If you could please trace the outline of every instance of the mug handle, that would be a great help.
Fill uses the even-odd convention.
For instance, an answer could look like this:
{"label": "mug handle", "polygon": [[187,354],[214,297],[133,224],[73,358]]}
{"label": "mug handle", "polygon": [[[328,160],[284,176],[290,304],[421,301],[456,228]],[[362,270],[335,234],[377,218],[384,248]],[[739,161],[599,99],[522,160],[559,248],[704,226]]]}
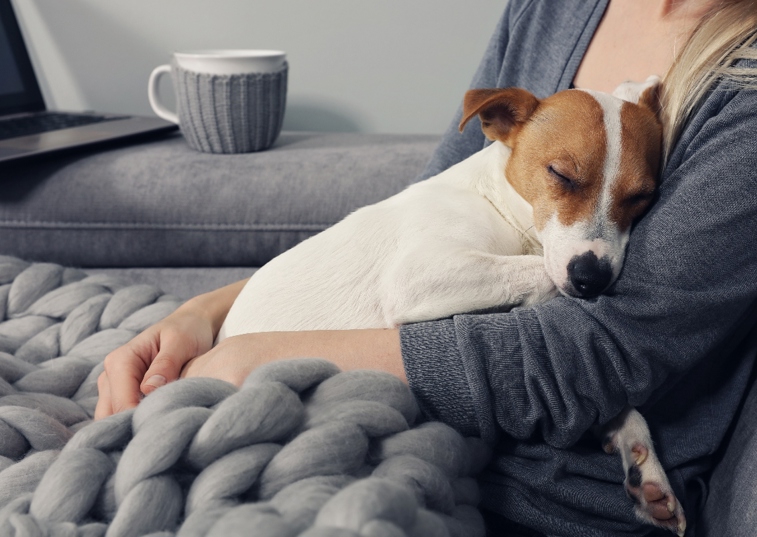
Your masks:
{"label": "mug handle", "polygon": [[151,106],[156,115],[163,119],[178,125],[179,121],[177,114],[169,110],[160,103],[158,95],[158,83],[159,79],[162,75],[171,71],[171,66],[167,64],[156,67],[152,72],[149,78],[148,85],[148,98]]}

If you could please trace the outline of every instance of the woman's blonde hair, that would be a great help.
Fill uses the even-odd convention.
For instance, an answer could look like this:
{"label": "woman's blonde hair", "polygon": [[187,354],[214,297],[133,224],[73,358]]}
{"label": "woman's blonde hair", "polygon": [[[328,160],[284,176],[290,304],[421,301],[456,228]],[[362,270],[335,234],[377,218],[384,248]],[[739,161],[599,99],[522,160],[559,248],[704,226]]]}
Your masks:
{"label": "woman's blonde hair", "polygon": [[691,113],[717,81],[726,80],[740,87],[757,88],[757,69],[748,69],[734,64],[740,59],[757,59],[757,48],[751,47],[757,37],[757,0],[721,0],[704,16],[678,55],[664,79],[662,99],[663,120],[665,127],[663,142],[664,155],[666,160]]}

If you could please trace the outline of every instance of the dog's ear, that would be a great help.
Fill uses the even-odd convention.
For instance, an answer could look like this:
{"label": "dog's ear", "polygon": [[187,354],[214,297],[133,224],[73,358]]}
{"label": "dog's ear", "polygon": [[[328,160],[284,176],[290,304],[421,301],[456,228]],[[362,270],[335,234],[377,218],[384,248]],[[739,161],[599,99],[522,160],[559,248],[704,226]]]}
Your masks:
{"label": "dog's ear", "polygon": [[482,129],[487,138],[491,140],[498,140],[506,144],[515,128],[526,122],[539,105],[539,100],[532,94],[526,90],[518,88],[506,88],[502,89],[474,89],[466,92],[463,105],[463,117],[458,128],[462,132],[465,126],[472,117],[476,115],[480,117]]}
{"label": "dog's ear", "polygon": [[621,84],[613,91],[613,95],[619,98],[645,107],[652,111],[660,119],[662,106],[661,102],[662,84],[660,77],[652,75],[643,82],[638,83],[632,82],[625,82]]}

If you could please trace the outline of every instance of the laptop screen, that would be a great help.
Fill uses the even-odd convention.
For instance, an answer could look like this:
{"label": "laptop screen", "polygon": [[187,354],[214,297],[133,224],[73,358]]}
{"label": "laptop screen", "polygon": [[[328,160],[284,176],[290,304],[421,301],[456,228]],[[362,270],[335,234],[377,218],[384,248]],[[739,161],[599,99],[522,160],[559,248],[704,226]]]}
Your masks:
{"label": "laptop screen", "polygon": [[40,111],[45,109],[44,102],[17,22],[11,5],[10,0],[0,0],[0,115],[4,115],[23,112]]}

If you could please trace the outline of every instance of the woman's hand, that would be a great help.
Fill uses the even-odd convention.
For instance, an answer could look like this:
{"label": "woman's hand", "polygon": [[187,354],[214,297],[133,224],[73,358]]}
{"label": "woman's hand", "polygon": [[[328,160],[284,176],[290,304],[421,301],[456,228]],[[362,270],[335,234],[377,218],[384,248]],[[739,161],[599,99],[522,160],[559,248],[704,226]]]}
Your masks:
{"label": "woman's hand", "polygon": [[206,353],[188,361],[181,372],[182,377],[200,376],[217,378],[240,386],[251,371],[266,363],[278,360],[302,357],[317,357],[330,360],[343,370],[364,369],[381,370],[393,374],[406,382],[400,347],[399,329],[371,329],[362,330],[257,333],[240,335],[228,338]]}
{"label": "woman's hand", "polygon": [[135,406],[139,403],[142,394],[149,394],[152,390],[178,378],[182,368],[187,361],[210,350],[214,339],[211,321],[198,312],[189,308],[184,309],[180,308],[162,321],[152,326],[121,347],[108,354],[104,362],[105,369],[98,379],[99,397],[95,413],[96,420]]}
{"label": "woman's hand", "polygon": [[196,297],[184,304],[163,320],[149,328],[121,347],[108,354],[104,362],[104,370],[98,379],[99,397],[95,412],[95,420],[136,406],[143,396],[157,388],[178,378],[184,365],[190,360],[209,351],[232,304],[247,280],[243,280],[212,292]]}
{"label": "woman's hand", "polygon": [[272,359],[271,353],[266,351],[263,345],[255,340],[260,339],[260,334],[244,334],[222,340],[219,344],[205,353],[192,358],[185,363],[180,375],[182,377],[211,377],[224,380],[237,386],[241,385],[248,374],[254,369]]}

